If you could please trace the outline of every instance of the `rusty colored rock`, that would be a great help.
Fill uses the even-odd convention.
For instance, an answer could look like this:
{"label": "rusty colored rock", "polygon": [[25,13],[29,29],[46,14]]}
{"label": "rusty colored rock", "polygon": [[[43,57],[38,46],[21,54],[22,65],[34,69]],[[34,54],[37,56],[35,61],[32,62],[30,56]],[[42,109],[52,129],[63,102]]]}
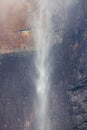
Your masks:
{"label": "rusty colored rock", "polygon": [[32,14],[34,10],[34,4],[31,0],[27,1],[29,0],[23,1],[21,0],[20,2],[12,0],[14,1],[10,2],[10,0],[7,0],[7,2],[4,0],[0,6],[0,53],[10,53],[18,51],[23,51],[27,49],[29,50],[33,48],[34,44],[33,45],[32,30],[31,24],[32,18]]}

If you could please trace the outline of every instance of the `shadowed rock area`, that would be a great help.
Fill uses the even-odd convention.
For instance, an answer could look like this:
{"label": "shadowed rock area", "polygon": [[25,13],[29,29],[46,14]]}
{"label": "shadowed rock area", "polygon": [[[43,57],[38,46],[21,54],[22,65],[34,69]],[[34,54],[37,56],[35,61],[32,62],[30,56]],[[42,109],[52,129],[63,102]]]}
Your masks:
{"label": "shadowed rock area", "polygon": [[[33,53],[29,53],[21,52],[23,53],[10,54],[1,56],[0,65],[0,129],[5,130],[27,130],[25,129],[35,130],[36,122],[35,118],[34,103],[36,98],[36,94],[34,81],[36,77],[35,67],[34,64]],[[50,94],[49,111],[49,115],[51,123],[51,129],[58,130],[56,129],[63,130],[63,129],[68,130],[66,129],[72,130],[72,121],[70,113],[71,113],[70,110],[68,101],[68,97],[66,97],[66,93],[65,91],[64,84],[58,80],[53,80],[53,84],[51,85]],[[56,61],[54,67],[56,69],[57,66]],[[51,72],[55,72],[55,70],[54,70]],[[55,57],[55,52],[54,55]]]}
{"label": "shadowed rock area", "polygon": [[72,114],[73,120],[75,125],[74,130],[87,130],[87,0],[79,0],[70,10],[70,12],[68,17],[69,21],[67,25],[65,40],[64,47],[65,45],[64,54],[66,55],[65,62],[66,67],[65,70],[66,80],[68,81],[67,86],[68,92],[70,99],[70,100],[72,107]]}
{"label": "shadowed rock area", "polygon": [[7,55],[3,55],[1,58],[0,63],[0,129],[3,130],[26,130],[32,124],[33,120],[34,113],[33,108],[34,98],[33,98],[35,95],[34,83],[33,83],[35,72],[34,68],[34,64],[32,58],[33,57],[32,54],[25,54],[25,56],[22,55],[24,54],[14,54],[10,55],[11,54]]}

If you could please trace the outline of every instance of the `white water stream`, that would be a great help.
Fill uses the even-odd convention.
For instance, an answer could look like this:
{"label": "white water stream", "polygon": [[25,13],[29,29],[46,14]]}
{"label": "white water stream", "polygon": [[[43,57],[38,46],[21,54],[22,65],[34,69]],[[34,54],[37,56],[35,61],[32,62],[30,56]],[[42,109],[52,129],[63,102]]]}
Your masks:
{"label": "white water stream", "polygon": [[50,126],[48,120],[49,120],[48,117],[48,101],[49,97],[48,99],[49,89],[50,85],[48,84],[50,83],[49,80],[49,61],[48,57],[50,48],[50,44],[49,37],[51,28],[50,24],[51,26],[51,19],[50,21],[51,15],[50,10],[48,6],[49,4],[49,0],[43,1],[44,0],[40,0],[39,2],[38,0],[38,9],[35,19],[35,40],[37,51],[35,58],[36,69],[37,71],[38,77],[37,75],[36,85],[37,99],[35,107],[36,115],[36,130],[47,130],[45,129],[49,130],[50,128]]}
{"label": "white water stream", "polygon": [[[56,14],[54,13],[59,13],[58,16],[62,18],[61,13],[62,15],[61,11],[63,11],[63,4],[64,6],[63,0],[61,2],[58,0],[37,0],[37,10],[35,14],[34,15],[34,23],[33,21],[34,27],[34,38],[36,46],[36,50],[37,50],[35,57],[35,62],[37,74],[37,78],[35,82],[36,91],[37,95],[37,99],[35,105],[36,120],[36,125],[35,129],[38,130],[49,130],[51,129],[50,126],[48,111],[49,94],[50,84],[50,80],[49,82],[50,77],[50,73],[49,68],[50,68],[49,57],[49,52],[51,47],[50,38],[52,41],[51,37],[52,33],[52,20],[51,22],[52,15]],[[63,28],[63,23],[57,23],[60,24]]]}

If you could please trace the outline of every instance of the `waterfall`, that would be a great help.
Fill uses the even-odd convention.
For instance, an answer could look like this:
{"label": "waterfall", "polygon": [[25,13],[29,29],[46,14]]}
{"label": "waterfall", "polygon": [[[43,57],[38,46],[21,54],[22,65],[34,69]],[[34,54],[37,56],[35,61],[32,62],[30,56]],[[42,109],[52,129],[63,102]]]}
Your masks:
{"label": "waterfall", "polygon": [[[57,32],[57,42],[60,43],[62,42],[63,36],[64,24],[64,0],[58,1],[60,0],[36,0],[36,9],[34,13],[33,22],[34,31],[33,31],[35,46],[36,50],[35,57],[35,64],[36,68],[37,76],[35,80],[35,86],[37,98],[36,98],[34,106],[35,114],[35,120],[36,118],[35,125],[35,130],[50,130],[51,128],[49,116],[48,106],[49,102],[49,98],[50,82],[50,66],[49,53],[51,48],[51,44],[53,41],[53,33],[52,16],[55,14],[58,20],[58,26],[59,32]],[[66,4],[65,6],[67,7]],[[56,36],[55,37],[56,39]]]}
{"label": "waterfall", "polygon": [[35,88],[36,86],[37,99],[35,104],[36,118],[36,129],[39,130],[43,130],[48,129],[46,130],[50,129],[50,126],[48,120],[49,120],[48,117],[48,102],[49,98],[48,97],[50,84],[49,79],[49,56],[48,58],[50,47],[50,37],[49,39],[50,31],[51,27],[49,26],[51,25],[50,22],[51,15],[49,7],[48,8],[49,1],[47,0],[45,1],[41,0],[37,2],[38,9],[34,18],[35,18],[34,22],[35,30],[34,29],[35,33],[34,38],[35,39],[36,49],[35,62],[37,74],[38,75],[35,83],[36,84]]}

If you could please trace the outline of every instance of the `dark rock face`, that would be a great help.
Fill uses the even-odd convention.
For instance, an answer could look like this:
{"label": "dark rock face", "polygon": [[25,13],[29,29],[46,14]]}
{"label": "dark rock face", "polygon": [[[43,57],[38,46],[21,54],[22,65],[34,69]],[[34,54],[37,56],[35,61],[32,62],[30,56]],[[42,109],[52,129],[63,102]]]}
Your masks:
{"label": "dark rock face", "polygon": [[69,21],[69,22],[67,25],[65,43],[64,43],[65,48],[64,52],[66,56],[65,57],[66,64],[67,64],[65,72],[66,76],[66,80],[68,81],[67,87],[68,85],[68,93],[70,97],[70,100],[72,107],[73,114],[72,114],[75,125],[74,129],[77,130],[87,130],[87,0],[80,0],[70,9],[70,13],[68,17]]}
{"label": "dark rock face", "polygon": [[31,124],[33,115],[33,104],[34,100],[33,96],[35,96],[34,82],[33,81],[35,73],[33,59],[32,61],[33,55],[29,53],[27,54],[19,54],[5,55],[1,56],[0,63],[0,129],[3,130],[20,130],[25,130],[29,128]]}
{"label": "dark rock face", "polygon": [[[36,77],[36,72],[34,64],[34,56],[33,58],[34,53],[27,53],[23,52],[20,54],[21,53],[15,54],[8,54],[1,56],[0,63],[0,129],[3,130],[27,130],[25,129],[35,130],[36,121],[35,118],[35,111],[34,104],[36,100],[36,91],[34,81]],[[49,115],[51,123],[51,129],[58,130],[56,129],[63,130],[72,130],[72,123],[71,114],[68,101],[68,97],[66,97],[66,91],[64,85],[62,81],[63,78],[62,73],[60,77],[60,73],[61,73],[63,68],[61,66],[61,57],[57,56],[58,51],[61,54],[59,50],[60,49],[61,51],[61,43],[58,47],[58,45],[55,45],[54,50],[53,47],[51,52],[52,56],[52,61],[54,68],[51,74],[53,76],[52,79],[50,91],[49,96]]]}

